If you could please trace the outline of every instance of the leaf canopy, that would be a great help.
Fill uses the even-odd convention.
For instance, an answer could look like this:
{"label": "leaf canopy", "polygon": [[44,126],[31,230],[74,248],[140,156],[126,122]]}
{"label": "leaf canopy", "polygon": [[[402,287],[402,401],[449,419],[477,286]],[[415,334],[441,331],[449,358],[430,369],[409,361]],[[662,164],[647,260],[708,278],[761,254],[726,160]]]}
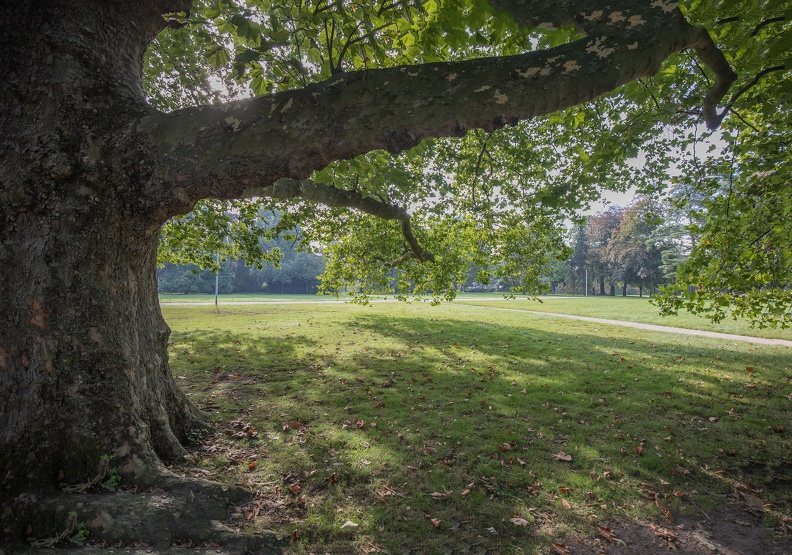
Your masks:
{"label": "leaf canopy", "polygon": [[[433,139],[397,156],[380,150],[331,164],[311,177],[314,181],[408,210],[416,238],[435,260],[423,263],[410,256],[398,223],[339,208],[322,208],[298,200],[206,201],[191,215],[166,225],[161,260],[195,261],[211,266],[214,251],[254,260],[263,256],[258,239],[300,223],[303,244],[322,247],[329,259],[323,285],[330,292],[351,284],[358,295],[392,291],[449,299],[473,266],[486,276],[510,276],[526,294],[541,292],[538,270],[550,257],[564,253],[564,223],[608,190],[674,195],[681,209],[691,211],[691,235],[698,238],[674,285],[656,301],[665,313],[685,309],[719,319],[728,314],[744,316],[763,326],[790,322],[792,262],[789,132],[792,83],[789,78],[792,31],[789,9],[784,1],[687,1],[680,6],[689,21],[707,27],[739,77],[719,115],[721,127],[713,132],[703,126],[702,100],[715,77],[689,50],[670,57],[654,77],[637,80],[591,102],[490,133],[474,130],[461,139]],[[565,44],[580,36],[573,27],[525,26],[484,0],[327,1],[217,0],[197,3],[182,28],[161,33],[147,56],[146,83],[151,102],[163,111],[305,87],[343,72],[517,53]],[[277,209],[286,216],[275,230],[259,231],[251,222],[264,209]]]}

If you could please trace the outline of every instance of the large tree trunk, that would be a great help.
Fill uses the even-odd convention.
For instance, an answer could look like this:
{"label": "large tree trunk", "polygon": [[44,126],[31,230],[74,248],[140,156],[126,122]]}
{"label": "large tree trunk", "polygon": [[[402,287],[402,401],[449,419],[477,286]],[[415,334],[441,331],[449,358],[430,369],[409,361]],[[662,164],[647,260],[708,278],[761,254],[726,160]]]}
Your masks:
{"label": "large tree trunk", "polygon": [[163,25],[161,5],[154,19],[149,5],[32,2],[15,6],[0,14],[4,60],[0,97],[16,109],[0,112],[3,160],[0,170],[0,303],[0,431],[0,486],[7,491],[36,485],[83,481],[93,476],[102,455],[112,455],[127,477],[147,482],[160,469],[159,460],[175,460],[185,453],[179,442],[192,427],[200,426],[201,417],[174,383],[167,363],[168,328],[159,311],[155,274],[156,247],[163,216],[146,206],[146,189],[150,186],[146,150],[132,143],[128,125],[148,111],[140,84],[141,59],[148,39]]}
{"label": "large tree trunk", "polygon": [[[105,197],[90,210],[57,210],[48,202],[18,217],[1,254],[0,302],[8,311],[0,329],[0,422],[3,433],[0,448],[0,475],[5,483],[20,485],[32,482],[76,482],[92,477],[103,454],[114,455],[128,476],[146,480],[158,458],[173,461],[185,453],[179,442],[198,421],[199,416],[175,384],[168,366],[166,352],[169,330],[160,313],[156,291],[155,268],[157,228],[142,234],[123,206]],[[72,204],[66,193],[55,200],[61,206]]]}

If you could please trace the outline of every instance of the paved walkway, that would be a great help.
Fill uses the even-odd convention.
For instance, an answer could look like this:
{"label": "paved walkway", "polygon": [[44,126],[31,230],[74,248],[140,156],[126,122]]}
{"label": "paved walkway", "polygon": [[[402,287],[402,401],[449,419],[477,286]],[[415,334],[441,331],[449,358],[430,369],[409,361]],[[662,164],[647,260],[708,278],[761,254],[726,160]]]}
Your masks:
{"label": "paved walkway", "polygon": [[[792,341],[788,340],[755,337],[691,329],[599,318],[529,310],[523,309],[500,307],[481,306],[469,303],[478,301],[495,300],[503,300],[500,296],[490,299],[485,298],[472,300],[458,299],[454,302],[464,303],[468,306],[485,310],[499,310],[525,313],[533,315],[577,320],[608,325],[614,325],[663,333],[697,336],[767,345],[774,345],[792,347]],[[345,300],[309,300],[303,301],[274,300],[270,301],[225,301],[219,304],[224,306],[231,305],[266,305],[303,304],[324,304],[345,302]],[[164,306],[212,306],[214,302],[160,302]],[[371,303],[379,303],[402,302],[394,299],[371,299]]]}

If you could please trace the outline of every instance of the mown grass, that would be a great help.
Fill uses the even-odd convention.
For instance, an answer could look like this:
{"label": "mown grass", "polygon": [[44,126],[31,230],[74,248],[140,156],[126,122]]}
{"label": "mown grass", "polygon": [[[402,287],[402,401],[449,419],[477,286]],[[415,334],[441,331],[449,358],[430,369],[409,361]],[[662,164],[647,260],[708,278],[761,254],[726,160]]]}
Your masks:
{"label": "mown grass", "polygon": [[677,336],[456,304],[436,307],[387,303],[364,306],[325,304],[214,307],[164,306],[163,312],[172,329],[171,360],[175,375],[196,404],[210,412],[217,432],[203,438],[196,464],[183,471],[246,486],[260,494],[237,518],[250,529],[273,529],[293,539],[293,553],[548,553],[552,542],[606,548],[606,541],[595,526],[638,518],[668,523],[668,516],[704,512],[738,496],[763,502],[768,526],[781,526],[792,510],[792,469],[789,413],[792,403],[792,349]]}
{"label": "mown grass", "polygon": [[696,316],[682,311],[676,316],[659,316],[657,307],[651,304],[649,297],[619,297],[599,296],[581,297],[541,296],[538,301],[521,298],[512,300],[494,299],[490,295],[486,300],[470,295],[460,297],[460,301],[486,306],[566,314],[626,321],[725,333],[792,340],[792,329],[752,328],[746,320],[727,319],[719,323],[712,323],[704,317]]}
{"label": "mown grass", "polygon": [[[711,331],[723,333],[792,340],[792,329],[764,329],[752,328],[746,320],[727,319],[719,323],[713,323],[703,317],[683,312],[676,316],[659,317],[657,308],[650,303],[649,297],[594,296],[586,297],[552,296],[541,296],[538,301],[524,298],[507,299],[502,295],[494,293],[460,293],[456,302],[483,306],[575,315],[691,329]],[[330,296],[291,294],[224,294],[219,296],[219,303],[302,302],[342,302],[343,298],[338,300]],[[202,294],[160,294],[160,301],[167,304],[178,303],[214,303],[215,299],[214,295]],[[389,299],[387,297],[374,297],[373,302]]]}
{"label": "mown grass", "polygon": [[[236,293],[230,294],[220,294],[217,299],[220,304],[232,302],[234,303],[247,302],[279,302],[290,301],[313,302],[324,300],[330,301],[334,298],[327,296],[323,296],[303,294]],[[215,301],[215,294],[172,294],[160,293],[159,298],[162,303],[202,303],[213,304]]]}

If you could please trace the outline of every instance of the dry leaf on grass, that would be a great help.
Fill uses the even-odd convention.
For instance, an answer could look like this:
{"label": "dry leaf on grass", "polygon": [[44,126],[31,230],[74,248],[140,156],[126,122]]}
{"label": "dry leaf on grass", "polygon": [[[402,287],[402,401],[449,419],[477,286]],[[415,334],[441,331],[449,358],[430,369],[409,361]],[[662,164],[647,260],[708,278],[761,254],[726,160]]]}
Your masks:
{"label": "dry leaf on grass", "polygon": [[553,542],[552,545],[552,553],[556,555],[571,555],[571,549],[563,543]]}
{"label": "dry leaf on grass", "polygon": [[300,492],[302,488],[298,484],[294,484],[292,485],[287,487],[287,489],[296,495]]}
{"label": "dry leaf on grass", "polygon": [[446,500],[451,498],[453,494],[453,492],[446,492],[444,493],[434,492],[429,495],[434,499],[441,500]]}
{"label": "dry leaf on grass", "polygon": [[569,462],[573,461],[572,460],[572,456],[567,454],[562,451],[560,451],[552,456],[554,457],[554,458],[560,461]]}
{"label": "dry leaf on grass", "polygon": [[518,517],[516,517],[509,520],[516,526],[527,526],[530,524],[528,520]]}

